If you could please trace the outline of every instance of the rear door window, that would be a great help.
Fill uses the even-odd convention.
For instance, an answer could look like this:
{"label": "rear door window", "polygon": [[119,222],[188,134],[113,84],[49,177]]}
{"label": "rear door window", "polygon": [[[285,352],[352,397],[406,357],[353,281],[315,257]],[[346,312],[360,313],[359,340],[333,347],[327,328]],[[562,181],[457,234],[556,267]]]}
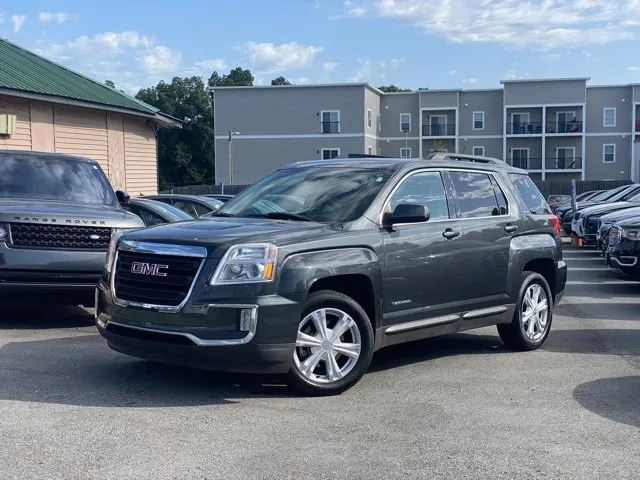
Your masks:
{"label": "rear door window", "polygon": [[506,214],[506,201],[502,192],[496,184],[497,192],[489,174],[478,172],[449,171],[449,173],[456,195],[459,211],[461,218],[471,218],[488,217]]}
{"label": "rear door window", "polygon": [[510,179],[518,196],[529,213],[536,214],[547,214],[551,213],[548,205],[538,188],[528,175],[520,174],[509,174]]}

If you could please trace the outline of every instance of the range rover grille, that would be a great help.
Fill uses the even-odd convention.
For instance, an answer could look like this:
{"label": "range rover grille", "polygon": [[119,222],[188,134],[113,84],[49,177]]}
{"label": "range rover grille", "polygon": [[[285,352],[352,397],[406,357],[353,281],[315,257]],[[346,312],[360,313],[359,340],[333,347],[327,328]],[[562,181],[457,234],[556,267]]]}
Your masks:
{"label": "range rover grille", "polygon": [[111,229],[103,227],[45,224],[9,223],[11,244],[14,248],[33,249],[78,250],[107,250],[111,237]]}
{"label": "range rover grille", "polygon": [[134,302],[166,306],[179,306],[187,296],[203,260],[199,258],[182,256],[166,255],[119,251],[117,261],[114,270],[114,286],[116,296],[120,299]]}

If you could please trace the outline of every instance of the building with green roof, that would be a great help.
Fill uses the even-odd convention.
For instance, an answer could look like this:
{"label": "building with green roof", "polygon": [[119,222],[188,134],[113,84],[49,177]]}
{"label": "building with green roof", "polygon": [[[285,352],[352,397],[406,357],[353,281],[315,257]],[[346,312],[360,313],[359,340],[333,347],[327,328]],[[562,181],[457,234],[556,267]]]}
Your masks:
{"label": "building with green roof", "polygon": [[154,107],[124,93],[53,62],[4,39],[0,39],[0,149],[15,149],[64,153],[92,158],[99,162],[115,188],[129,191],[132,195],[157,193],[157,131],[161,128],[180,128],[180,120],[164,114]]}

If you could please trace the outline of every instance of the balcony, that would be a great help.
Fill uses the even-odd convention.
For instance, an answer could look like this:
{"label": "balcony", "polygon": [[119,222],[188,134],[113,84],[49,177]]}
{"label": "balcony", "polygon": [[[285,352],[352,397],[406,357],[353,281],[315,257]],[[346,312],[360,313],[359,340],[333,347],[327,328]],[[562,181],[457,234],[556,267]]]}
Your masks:
{"label": "balcony", "polygon": [[436,124],[426,124],[422,125],[422,137],[454,137],[456,134],[456,128],[455,124],[443,124],[440,123]]}
{"label": "balcony", "polygon": [[331,121],[327,122],[321,122],[321,132],[324,134],[335,134],[340,133],[340,122],[338,121]]}
{"label": "balcony", "polygon": [[582,157],[562,157],[558,158],[550,157],[545,158],[545,168],[547,171],[560,170],[582,170],[583,161]]}
{"label": "balcony", "polygon": [[545,133],[550,134],[576,134],[580,135],[583,131],[583,126],[582,121],[575,120],[577,121],[550,121],[546,123]]}
{"label": "balcony", "polygon": [[507,123],[506,128],[506,135],[541,135],[543,126],[542,122],[516,122],[512,123]]}
{"label": "balcony", "polygon": [[508,164],[516,168],[527,170],[540,171],[542,168],[542,163],[543,159],[540,157],[521,157],[519,158],[511,158],[508,160]]}

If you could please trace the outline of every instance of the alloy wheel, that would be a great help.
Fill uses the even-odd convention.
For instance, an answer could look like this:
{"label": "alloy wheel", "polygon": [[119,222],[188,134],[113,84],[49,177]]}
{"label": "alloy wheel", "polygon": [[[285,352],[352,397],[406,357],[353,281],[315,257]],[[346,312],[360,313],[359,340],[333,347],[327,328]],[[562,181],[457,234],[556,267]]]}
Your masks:
{"label": "alloy wheel", "polygon": [[525,334],[531,341],[536,342],[545,334],[549,312],[549,300],[544,288],[537,283],[530,284],[525,292],[521,308],[521,321]]}

